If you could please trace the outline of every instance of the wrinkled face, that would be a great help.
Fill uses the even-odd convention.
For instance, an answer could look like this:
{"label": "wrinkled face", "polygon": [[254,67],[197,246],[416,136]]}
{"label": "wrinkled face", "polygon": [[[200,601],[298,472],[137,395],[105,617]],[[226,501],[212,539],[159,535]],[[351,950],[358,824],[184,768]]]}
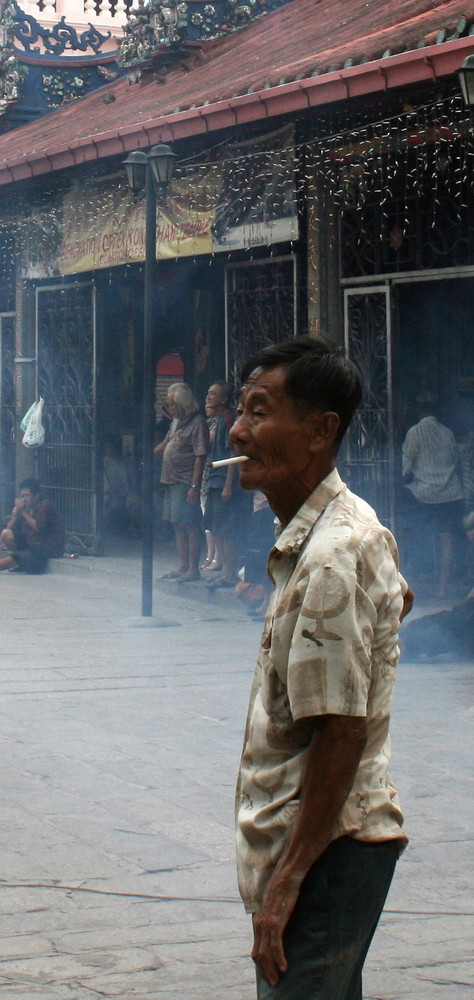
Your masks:
{"label": "wrinkled face", "polygon": [[206,412],[208,406],[212,408],[213,412],[217,409],[223,407],[226,403],[225,389],[217,384],[214,384],[209,387],[205,400]]}
{"label": "wrinkled face", "polygon": [[314,416],[301,417],[284,388],[286,369],[282,366],[271,369],[256,369],[243,388],[237,411],[237,419],[230,432],[230,437],[238,453],[248,456],[249,460],[239,466],[241,485],[246,489],[260,489],[267,495],[304,492],[310,469],[314,461],[311,445],[313,438]]}

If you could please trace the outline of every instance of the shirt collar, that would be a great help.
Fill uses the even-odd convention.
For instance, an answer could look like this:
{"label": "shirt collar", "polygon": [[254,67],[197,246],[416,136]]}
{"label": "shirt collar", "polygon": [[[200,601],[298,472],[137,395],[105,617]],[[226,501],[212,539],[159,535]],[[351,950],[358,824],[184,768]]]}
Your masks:
{"label": "shirt collar", "polygon": [[329,504],[345,487],[338,473],[337,469],[333,469],[329,474],[310,495],[287,526],[279,534],[275,543],[275,549],[290,554],[297,552],[305,542],[314,525]]}

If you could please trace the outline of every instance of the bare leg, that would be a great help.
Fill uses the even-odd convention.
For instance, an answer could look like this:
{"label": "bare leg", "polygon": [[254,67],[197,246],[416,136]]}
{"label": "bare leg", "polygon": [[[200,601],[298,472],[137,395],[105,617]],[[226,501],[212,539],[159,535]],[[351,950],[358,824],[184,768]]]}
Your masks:
{"label": "bare leg", "polygon": [[178,567],[176,571],[177,575],[182,575],[188,572],[189,566],[189,555],[188,532],[183,526],[175,524],[175,530],[178,559]]}
{"label": "bare leg", "polygon": [[0,571],[9,569],[15,567],[16,563],[14,559],[10,556],[6,556],[0,560]]}
{"label": "bare leg", "polygon": [[199,561],[201,549],[202,536],[200,528],[196,526],[188,526],[187,531],[187,538],[189,558],[188,568],[183,575],[185,579],[200,579],[199,570]]}
{"label": "bare leg", "polygon": [[5,548],[13,550],[15,547],[13,532],[9,529],[6,528],[1,531],[0,536],[0,540]]}
{"label": "bare leg", "polygon": [[216,570],[221,570],[223,561],[221,539],[216,537],[215,538],[215,554],[211,565],[211,569]]}
{"label": "bare leg", "polygon": [[446,595],[446,591],[452,567],[453,559],[453,535],[449,532],[442,532],[439,537],[440,543],[440,569],[437,590],[437,597],[443,599]]}
{"label": "bare leg", "polygon": [[215,557],[216,551],[216,546],[214,537],[211,531],[205,530],[206,547],[207,549],[206,553],[206,557],[200,569],[208,569]]}

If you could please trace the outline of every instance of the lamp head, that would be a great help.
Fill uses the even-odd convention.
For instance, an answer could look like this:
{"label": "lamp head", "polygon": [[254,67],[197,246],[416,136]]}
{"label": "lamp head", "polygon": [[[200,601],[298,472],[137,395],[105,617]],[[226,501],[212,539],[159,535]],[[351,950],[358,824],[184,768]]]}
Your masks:
{"label": "lamp head", "polygon": [[458,76],[464,101],[467,107],[474,108],[474,55],[468,55],[458,71]]}
{"label": "lamp head", "polygon": [[172,179],[174,172],[175,162],[177,158],[168,145],[164,144],[159,144],[151,147],[148,155],[148,159],[155,184],[157,189],[166,188]]}
{"label": "lamp head", "polygon": [[129,186],[136,196],[145,189],[146,177],[147,155],[144,151],[138,150],[129,153],[127,158],[124,162]]}

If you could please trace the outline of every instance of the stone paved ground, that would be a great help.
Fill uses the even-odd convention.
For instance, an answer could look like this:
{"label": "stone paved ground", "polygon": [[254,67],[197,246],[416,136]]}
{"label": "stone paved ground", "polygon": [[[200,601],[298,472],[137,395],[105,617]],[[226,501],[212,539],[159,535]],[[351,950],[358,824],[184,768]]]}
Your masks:
{"label": "stone paved ground", "polygon": [[[2,761],[0,986],[4,1000],[92,1000],[117,997],[128,1000],[254,1000],[248,921],[237,898],[233,851],[233,788],[259,626],[231,603],[202,603],[190,597],[155,591],[155,609],[160,627],[141,627],[138,566],[116,575],[110,560],[92,560],[69,572],[67,565],[41,579],[8,573],[0,576],[0,716]],[[401,664],[394,710],[394,774],[403,799],[411,841],[399,868],[366,968],[366,1000],[458,1000],[473,996],[473,780],[470,759],[474,710],[474,665],[470,663]]]}

